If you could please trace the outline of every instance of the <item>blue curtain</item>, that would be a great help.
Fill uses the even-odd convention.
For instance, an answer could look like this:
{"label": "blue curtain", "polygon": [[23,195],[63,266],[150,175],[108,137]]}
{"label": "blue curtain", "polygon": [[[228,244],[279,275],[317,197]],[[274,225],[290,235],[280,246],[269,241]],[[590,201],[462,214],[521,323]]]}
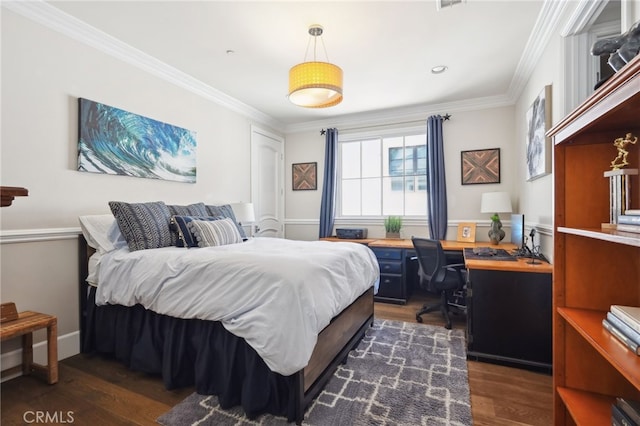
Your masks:
{"label": "blue curtain", "polygon": [[337,175],[337,158],[338,130],[334,128],[326,129],[324,181],[321,204],[319,234],[319,238],[327,237],[331,236],[334,224],[335,212],[336,185]]}
{"label": "blue curtain", "polygon": [[430,116],[427,121],[427,186],[428,196],[427,203],[428,221],[431,238],[443,240],[446,236],[447,226],[447,206],[446,187],[442,124],[444,118],[438,115],[436,116]]}

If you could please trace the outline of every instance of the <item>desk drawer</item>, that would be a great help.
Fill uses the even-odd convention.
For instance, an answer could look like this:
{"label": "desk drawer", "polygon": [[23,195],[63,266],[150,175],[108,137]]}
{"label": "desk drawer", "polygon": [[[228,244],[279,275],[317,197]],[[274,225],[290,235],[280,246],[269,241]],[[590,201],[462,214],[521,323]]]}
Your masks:
{"label": "desk drawer", "polygon": [[372,249],[378,259],[387,259],[402,260],[402,249],[382,248],[378,248],[374,247]]}
{"label": "desk drawer", "polygon": [[393,261],[379,260],[380,274],[402,274],[402,263],[397,261]]}
{"label": "desk drawer", "polygon": [[380,279],[379,289],[378,296],[387,298],[398,299],[404,299],[405,297],[403,286],[403,277],[399,275],[389,275],[381,274]]}

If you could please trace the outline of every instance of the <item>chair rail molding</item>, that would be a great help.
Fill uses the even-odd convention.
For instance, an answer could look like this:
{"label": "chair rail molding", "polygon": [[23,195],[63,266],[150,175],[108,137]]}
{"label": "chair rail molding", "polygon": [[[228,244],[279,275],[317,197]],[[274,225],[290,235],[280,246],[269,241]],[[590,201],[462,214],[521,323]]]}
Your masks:
{"label": "chair rail molding", "polygon": [[78,227],[74,228],[58,228],[36,229],[0,230],[0,244],[37,242],[42,241],[50,241],[70,239],[76,239],[81,233],[81,229]]}

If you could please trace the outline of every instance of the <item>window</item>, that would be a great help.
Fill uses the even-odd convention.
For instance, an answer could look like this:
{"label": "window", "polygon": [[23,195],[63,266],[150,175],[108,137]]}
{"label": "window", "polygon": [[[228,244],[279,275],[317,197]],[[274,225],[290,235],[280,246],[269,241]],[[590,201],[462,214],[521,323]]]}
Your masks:
{"label": "window", "polygon": [[404,216],[426,216],[426,134],[422,132],[417,134],[396,135],[371,138],[360,138],[353,136],[347,140],[340,139],[339,150],[338,190],[339,198],[337,216],[342,217],[377,216],[399,215]]}

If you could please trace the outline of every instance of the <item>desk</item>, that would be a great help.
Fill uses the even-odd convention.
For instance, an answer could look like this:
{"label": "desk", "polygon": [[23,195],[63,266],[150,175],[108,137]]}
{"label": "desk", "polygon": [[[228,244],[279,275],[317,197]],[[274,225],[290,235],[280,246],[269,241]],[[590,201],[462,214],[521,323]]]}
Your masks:
{"label": "desk", "polygon": [[[405,304],[409,298],[414,287],[417,283],[418,263],[410,260],[415,254],[412,239],[340,239],[336,237],[328,237],[321,240],[337,242],[355,242],[369,246],[378,258],[381,273],[379,289],[374,299],[378,302]],[[456,253],[455,263],[460,263],[462,259],[462,251],[466,248],[484,247],[488,246],[490,242],[477,242],[473,243],[442,240],[443,249],[448,253]],[[513,243],[500,244],[500,248],[511,250],[517,248]]]}
{"label": "desk", "polygon": [[553,266],[546,262],[528,264],[529,259],[519,259],[515,261],[501,261],[465,259],[467,270],[467,357],[513,363],[550,370],[552,362],[552,276]]}
{"label": "desk", "polygon": [[[529,264],[529,259],[518,259],[514,261],[502,261],[479,259],[464,259],[467,270],[467,334],[468,356],[472,358],[499,361],[546,369],[551,369],[552,327],[552,278],[553,266],[543,260],[536,264]],[[410,296],[413,281],[417,274],[417,262],[407,262],[408,258],[415,255],[412,241],[408,239],[383,239],[345,240],[332,237],[324,240],[358,242],[368,245],[378,257],[381,267],[381,286],[375,301],[405,303]],[[465,248],[471,248],[491,246],[489,242],[479,242],[471,243],[442,240],[444,252],[455,253],[461,256]],[[502,243],[498,247],[510,251],[517,247],[511,243]]]}

